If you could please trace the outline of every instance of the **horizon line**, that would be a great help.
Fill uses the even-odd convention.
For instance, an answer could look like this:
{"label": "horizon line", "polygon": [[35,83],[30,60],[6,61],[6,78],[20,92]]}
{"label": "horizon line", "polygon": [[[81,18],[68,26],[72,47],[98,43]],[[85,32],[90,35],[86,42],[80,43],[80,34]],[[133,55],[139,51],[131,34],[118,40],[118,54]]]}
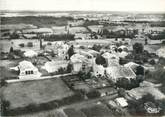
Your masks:
{"label": "horizon line", "polygon": [[0,8],[0,12],[115,12],[130,13],[165,13],[165,11],[115,11],[111,10],[113,11],[109,10],[7,10],[9,9],[1,10]]}

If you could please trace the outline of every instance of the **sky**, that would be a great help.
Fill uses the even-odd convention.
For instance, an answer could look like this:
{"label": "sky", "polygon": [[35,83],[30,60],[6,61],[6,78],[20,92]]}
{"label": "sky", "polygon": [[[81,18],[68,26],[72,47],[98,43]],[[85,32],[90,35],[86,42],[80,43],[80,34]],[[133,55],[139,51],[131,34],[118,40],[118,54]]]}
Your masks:
{"label": "sky", "polygon": [[0,10],[25,10],[44,11],[71,11],[75,10],[80,11],[121,11],[130,11],[149,12],[165,12],[165,0],[0,0]]}

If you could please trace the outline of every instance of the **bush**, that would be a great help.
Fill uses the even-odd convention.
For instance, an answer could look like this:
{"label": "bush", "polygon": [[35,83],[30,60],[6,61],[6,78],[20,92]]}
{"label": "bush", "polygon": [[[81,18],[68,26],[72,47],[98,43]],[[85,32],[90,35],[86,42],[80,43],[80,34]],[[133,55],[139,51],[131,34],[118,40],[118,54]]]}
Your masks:
{"label": "bush", "polygon": [[68,64],[67,68],[67,72],[70,73],[71,73],[73,68],[72,64]]}
{"label": "bush", "polygon": [[2,115],[4,115],[4,116],[8,114],[8,111],[10,106],[10,102],[6,100],[1,100],[1,103]]}
{"label": "bush", "polygon": [[94,90],[92,91],[88,93],[87,92],[87,97],[91,99],[96,98],[101,96],[99,95],[101,95],[98,91]]}
{"label": "bush", "polygon": [[32,42],[28,42],[27,45],[29,47],[33,47],[33,43]]}
{"label": "bush", "polygon": [[24,47],[25,45],[26,44],[22,43],[18,45],[21,47]]}
{"label": "bush", "polygon": [[6,79],[1,79],[0,83],[0,87],[6,86],[7,84],[8,83],[4,80]]}
{"label": "bush", "polygon": [[78,47],[81,49],[85,49],[85,47],[83,46]]}
{"label": "bush", "polygon": [[156,64],[155,60],[153,59],[149,61],[149,64],[154,65]]}
{"label": "bush", "polygon": [[102,46],[100,45],[98,45],[94,44],[92,48],[94,50],[99,52],[101,50]]}

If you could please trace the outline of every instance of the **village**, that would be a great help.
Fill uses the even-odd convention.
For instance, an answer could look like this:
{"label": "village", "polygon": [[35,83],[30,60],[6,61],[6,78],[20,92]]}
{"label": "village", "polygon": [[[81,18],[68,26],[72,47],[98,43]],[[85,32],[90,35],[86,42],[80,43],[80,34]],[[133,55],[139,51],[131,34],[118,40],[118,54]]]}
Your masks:
{"label": "village", "polygon": [[[94,15],[88,16],[73,14],[71,18],[66,16],[61,17],[66,23],[61,26],[39,26],[32,24],[11,24],[8,20],[3,21],[9,23],[1,25],[1,56],[0,60],[1,64],[1,87],[2,93],[1,106],[2,104],[1,112],[3,115],[20,117],[24,115],[39,114],[44,117],[48,116],[51,113],[55,115],[50,117],[88,117],[131,116],[151,116],[153,115],[160,116],[165,114],[165,37],[165,27],[156,26],[150,22],[144,23],[133,23],[143,20],[160,20],[158,19],[151,19],[144,17],[145,19],[131,19],[127,16],[118,19],[104,15],[104,20],[99,14],[97,17]],[[48,115],[43,115],[41,111],[49,111]],[[56,24],[59,19],[57,18]],[[7,19],[9,17],[3,17]]]}

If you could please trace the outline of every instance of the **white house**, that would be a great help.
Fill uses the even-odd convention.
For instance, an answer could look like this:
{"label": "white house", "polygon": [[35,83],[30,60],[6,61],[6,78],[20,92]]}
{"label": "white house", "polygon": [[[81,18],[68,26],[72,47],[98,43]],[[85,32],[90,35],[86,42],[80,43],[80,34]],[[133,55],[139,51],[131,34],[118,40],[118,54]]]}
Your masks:
{"label": "white house", "polygon": [[119,57],[117,55],[107,52],[102,55],[106,60],[108,68],[110,66],[118,66],[119,64]]}
{"label": "white house", "polygon": [[121,97],[120,98],[116,98],[115,101],[116,102],[118,106],[123,107],[127,107],[128,105],[127,100],[125,98]]}
{"label": "white house", "polygon": [[79,54],[75,54],[71,56],[70,61],[73,67],[73,72],[79,72],[81,70],[83,62],[87,61],[87,58],[84,56]]}
{"label": "white house", "polygon": [[160,57],[161,57],[165,58],[165,47],[163,47],[159,49],[156,51],[156,54]]}
{"label": "white house", "polygon": [[20,62],[18,66],[20,73],[19,74],[19,78],[22,79],[31,79],[38,78],[42,75],[41,74],[38,70],[39,69],[35,67],[31,62],[27,61],[23,60],[25,61]]}
{"label": "white house", "polygon": [[67,69],[68,63],[69,62],[65,61],[61,60],[63,61],[52,61],[46,62],[44,66],[41,68],[43,68],[49,73],[57,72],[60,68],[63,68],[65,71]]}
{"label": "white house", "polygon": [[93,66],[93,70],[94,76],[104,76],[105,74],[105,68],[101,65],[94,64]]}

